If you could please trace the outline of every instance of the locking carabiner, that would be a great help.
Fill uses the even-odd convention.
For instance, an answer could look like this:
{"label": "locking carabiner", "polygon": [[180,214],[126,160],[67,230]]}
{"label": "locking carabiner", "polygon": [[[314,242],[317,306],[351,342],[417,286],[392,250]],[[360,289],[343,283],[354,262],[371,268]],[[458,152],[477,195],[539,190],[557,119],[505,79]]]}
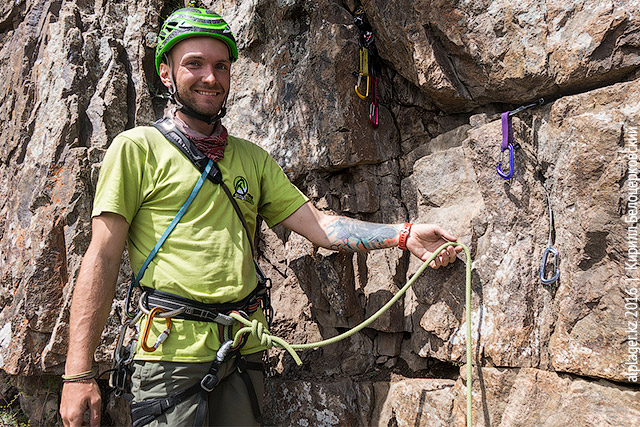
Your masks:
{"label": "locking carabiner", "polygon": [[159,307],[155,307],[150,310],[148,315],[140,345],[143,350],[147,352],[152,352],[156,350],[160,344],[165,341],[169,334],[172,326],[172,321],[170,317],[166,317],[166,327],[164,331],[157,337],[156,341],[152,347],[147,346],[147,341],[153,320],[156,314],[165,312],[165,310]]}

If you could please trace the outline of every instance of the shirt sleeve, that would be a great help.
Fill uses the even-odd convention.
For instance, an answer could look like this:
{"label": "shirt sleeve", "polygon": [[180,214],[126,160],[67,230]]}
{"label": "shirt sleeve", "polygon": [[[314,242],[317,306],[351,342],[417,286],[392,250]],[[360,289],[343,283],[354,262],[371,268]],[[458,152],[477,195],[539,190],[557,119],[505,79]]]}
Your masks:
{"label": "shirt sleeve", "polygon": [[92,218],[106,212],[121,214],[130,225],[142,202],[143,172],[146,159],[146,151],[133,140],[121,134],[115,138],[104,157],[101,167],[95,195],[92,216]]}
{"label": "shirt sleeve", "polygon": [[271,229],[273,227],[288,217],[309,200],[294,184],[292,184],[280,166],[267,154],[265,158],[263,172],[261,182],[261,195],[259,209],[259,214]]}

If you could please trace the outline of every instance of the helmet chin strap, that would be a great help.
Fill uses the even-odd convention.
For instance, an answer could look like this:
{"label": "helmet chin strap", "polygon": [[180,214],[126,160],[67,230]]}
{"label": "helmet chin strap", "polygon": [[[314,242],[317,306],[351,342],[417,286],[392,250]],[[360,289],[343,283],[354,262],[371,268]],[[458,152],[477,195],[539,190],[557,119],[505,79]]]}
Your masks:
{"label": "helmet chin strap", "polygon": [[226,115],[226,98],[223,105],[217,115],[213,116],[213,117],[201,114],[197,112],[188,106],[182,103],[178,98],[177,93],[174,93],[173,98],[175,102],[179,105],[179,109],[182,113],[200,121],[204,122],[209,125],[211,125],[215,123]]}
{"label": "helmet chin strap", "polygon": [[170,79],[171,85],[168,89],[173,101],[179,106],[178,110],[188,116],[203,122],[210,126],[215,123],[226,115],[226,103],[227,99],[226,97],[217,115],[211,117],[197,112],[193,109],[182,102],[179,99],[171,65],[168,56],[165,56],[165,60],[170,69]]}

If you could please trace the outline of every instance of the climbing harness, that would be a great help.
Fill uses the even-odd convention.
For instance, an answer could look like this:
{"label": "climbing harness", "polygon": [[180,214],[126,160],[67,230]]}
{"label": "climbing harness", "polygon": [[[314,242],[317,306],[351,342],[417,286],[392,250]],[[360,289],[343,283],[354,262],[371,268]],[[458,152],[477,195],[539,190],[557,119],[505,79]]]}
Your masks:
{"label": "climbing harness", "polygon": [[519,144],[514,144],[512,124],[512,117],[517,114],[523,111],[544,104],[544,99],[540,98],[537,102],[519,107],[512,111],[506,111],[501,114],[502,132],[502,141],[500,151],[502,153],[506,150],[508,150],[509,164],[509,168],[507,172],[504,172],[502,168],[502,161],[498,162],[496,168],[498,175],[503,179],[508,180],[512,178],[514,172],[515,154],[516,149],[520,148]]}
{"label": "climbing harness", "polygon": [[[549,195],[545,188],[549,218],[549,229],[548,246],[544,251],[542,256],[539,274],[540,282],[545,285],[552,285],[558,280],[560,273],[559,267],[560,259],[559,252],[553,247],[555,239],[554,238],[554,218]],[[548,258],[551,254],[554,260],[551,264],[553,269],[551,277],[547,278],[546,269],[549,263]]]}
{"label": "climbing harness", "polygon": [[[131,407],[133,426],[137,427],[145,425],[169,409],[195,394],[199,394],[198,407],[194,421],[194,425],[202,425],[206,411],[207,394],[215,388],[219,381],[218,372],[221,365],[225,360],[233,360],[234,365],[247,388],[254,416],[258,420],[262,419],[255,390],[246,370],[264,370],[263,364],[247,362],[239,352],[249,338],[248,334],[235,342],[233,338],[232,329],[237,320],[221,312],[231,307],[247,307],[247,312],[235,309],[228,312],[243,319],[248,320],[251,314],[256,311],[260,304],[255,297],[255,292],[239,303],[215,304],[205,304],[169,293],[149,288],[144,288],[139,300],[140,313],[148,315],[147,326],[154,317],[164,317],[168,323],[173,318],[213,322],[218,323],[221,345],[216,353],[216,357],[203,377],[192,386],[183,391],[164,398],[147,400],[133,403]],[[142,339],[141,344],[147,340],[147,332]],[[162,333],[156,342],[156,346],[161,341]],[[151,349],[146,351],[153,351],[157,346]]]}
{"label": "climbing harness", "polygon": [[[368,21],[363,7],[358,7],[354,14],[354,22],[360,31],[359,39],[359,67],[358,72],[353,72],[357,77],[357,81],[355,87],[355,91],[358,97],[364,100],[371,94],[371,99],[369,111],[369,119],[372,126],[377,129],[379,123],[379,107],[380,99],[378,91],[378,79],[379,63],[378,54],[371,26]],[[366,87],[363,95],[361,85]]]}

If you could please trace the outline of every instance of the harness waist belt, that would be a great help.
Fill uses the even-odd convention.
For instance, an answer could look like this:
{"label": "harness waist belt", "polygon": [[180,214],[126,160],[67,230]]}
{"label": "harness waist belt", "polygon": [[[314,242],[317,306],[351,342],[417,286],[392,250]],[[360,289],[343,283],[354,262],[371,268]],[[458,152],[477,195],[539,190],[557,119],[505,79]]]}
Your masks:
{"label": "harness waist belt", "polygon": [[142,287],[143,292],[142,297],[142,302],[146,308],[161,307],[166,311],[171,311],[184,308],[184,311],[180,314],[173,316],[173,318],[196,321],[200,321],[213,322],[225,324],[229,323],[229,318],[224,314],[234,311],[242,311],[249,315],[254,313],[262,303],[266,289],[256,289],[241,301],[235,302],[216,304],[210,304],[204,303],[163,291],[146,287]]}

